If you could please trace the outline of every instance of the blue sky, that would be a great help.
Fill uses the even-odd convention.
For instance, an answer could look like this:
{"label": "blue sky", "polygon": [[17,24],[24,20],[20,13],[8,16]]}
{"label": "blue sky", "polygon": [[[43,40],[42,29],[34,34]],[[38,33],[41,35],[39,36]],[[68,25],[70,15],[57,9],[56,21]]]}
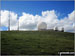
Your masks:
{"label": "blue sky", "polygon": [[67,14],[71,13],[74,9],[74,2],[72,1],[2,1],[1,4],[1,9],[4,10],[8,10],[13,11],[19,15],[20,16],[21,16],[23,11],[24,12],[31,14],[36,15],[36,14],[41,15],[41,11],[52,10],[54,10],[61,14],[59,18],[61,18],[65,16],[67,16]]}
{"label": "blue sky", "polygon": [[[40,16],[42,15],[41,12],[44,11],[48,11],[46,10],[52,11],[50,10],[55,10],[56,14],[58,17],[58,19],[61,19],[67,16],[68,16],[68,14],[74,11],[74,1],[1,1],[1,10],[8,10],[9,12],[9,10],[16,13],[18,15],[18,19],[21,15],[22,17],[22,12],[28,13],[34,15],[35,17],[36,14]],[[5,27],[0,27],[0,29],[6,30],[9,28]],[[58,15],[59,13],[59,17]]]}

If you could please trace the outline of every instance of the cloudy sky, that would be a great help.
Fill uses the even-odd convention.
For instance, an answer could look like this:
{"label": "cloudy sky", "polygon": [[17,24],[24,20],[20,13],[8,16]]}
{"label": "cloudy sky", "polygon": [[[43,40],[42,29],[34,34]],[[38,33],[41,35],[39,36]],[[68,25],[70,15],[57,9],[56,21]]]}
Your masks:
{"label": "cloudy sky", "polygon": [[8,26],[9,14],[10,16],[10,29],[13,30],[17,30],[18,26],[18,20],[19,22],[19,27],[20,29],[18,30],[37,30],[37,24],[40,22],[46,22],[47,26],[47,29],[55,29],[53,28],[58,27],[59,30],[63,29],[61,28],[63,27],[66,33],[67,32],[74,32],[75,19],[74,14],[75,14],[74,5],[74,1],[1,1],[1,12],[0,10],[1,14],[0,16],[1,18],[1,23],[0,30],[8,30]]}

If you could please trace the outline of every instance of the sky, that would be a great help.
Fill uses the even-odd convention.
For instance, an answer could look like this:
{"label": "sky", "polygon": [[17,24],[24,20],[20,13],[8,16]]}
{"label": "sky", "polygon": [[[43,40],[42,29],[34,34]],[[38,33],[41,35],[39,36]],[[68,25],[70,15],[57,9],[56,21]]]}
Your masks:
{"label": "sky", "polygon": [[18,20],[19,22],[20,31],[21,30],[33,30],[37,29],[37,25],[39,22],[43,22],[47,23],[48,29],[55,29],[53,28],[57,26],[59,29],[60,31],[63,26],[66,32],[73,32],[74,31],[73,27],[75,23],[73,22],[75,22],[74,19],[75,19],[74,16],[75,11],[74,10],[74,1],[1,1],[1,25],[0,29],[3,30],[8,30],[8,26],[9,12],[10,10],[11,22],[10,20],[11,24],[11,30],[17,30]]}
{"label": "sky", "polygon": [[[23,11],[24,12],[31,14],[36,15],[36,14],[41,15],[41,11],[52,10],[54,10],[62,14],[64,14],[62,17],[67,16],[67,14],[72,12],[74,9],[74,2],[72,1],[2,1],[1,4],[1,9],[3,10],[7,10],[14,11],[14,12],[19,14],[17,15],[21,15]],[[36,10],[36,11],[35,12],[35,10]],[[65,12],[66,13],[64,13],[64,12]]]}

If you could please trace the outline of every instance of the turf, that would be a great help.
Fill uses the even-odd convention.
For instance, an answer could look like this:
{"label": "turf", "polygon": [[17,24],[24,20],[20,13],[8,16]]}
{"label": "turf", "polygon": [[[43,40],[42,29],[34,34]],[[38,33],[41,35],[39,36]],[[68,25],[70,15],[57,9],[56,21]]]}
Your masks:
{"label": "turf", "polygon": [[1,54],[4,55],[51,55],[58,54],[58,52],[73,52],[74,50],[74,33],[61,32],[53,31],[2,31],[1,34]]}

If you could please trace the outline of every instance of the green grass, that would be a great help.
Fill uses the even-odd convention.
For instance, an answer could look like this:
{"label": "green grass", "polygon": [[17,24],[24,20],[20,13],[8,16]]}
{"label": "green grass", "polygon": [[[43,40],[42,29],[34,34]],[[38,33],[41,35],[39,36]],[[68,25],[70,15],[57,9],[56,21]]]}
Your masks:
{"label": "green grass", "polygon": [[1,54],[5,54],[10,55],[14,54],[15,55],[34,55],[32,54],[37,55],[47,55],[58,54],[58,52],[73,52],[74,50],[74,33],[61,32],[51,31],[2,31],[1,34]]}

